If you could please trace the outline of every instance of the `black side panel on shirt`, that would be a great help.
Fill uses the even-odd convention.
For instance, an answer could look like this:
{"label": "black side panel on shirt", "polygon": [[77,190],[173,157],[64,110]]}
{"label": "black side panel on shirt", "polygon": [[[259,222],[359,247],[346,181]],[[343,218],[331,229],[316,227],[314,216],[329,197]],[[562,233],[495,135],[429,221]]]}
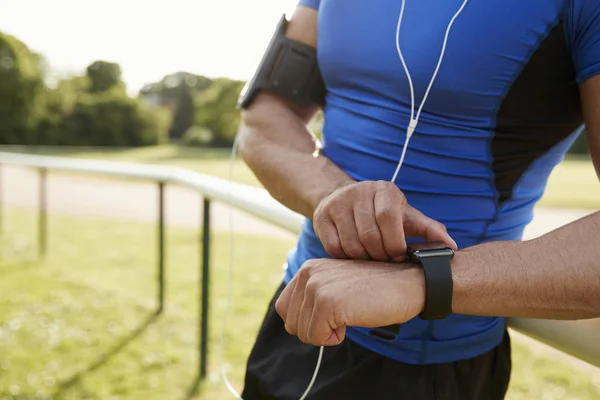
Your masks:
{"label": "black side panel on shirt", "polygon": [[530,60],[517,77],[503,101],[496,118],[496,132],[492,144],[493,168],[500,204],[510,198],[514,187],[533,161],[575,131],[582,124],[582,114],[578,87],[575,77],[575,72],[570,53],[565,40],[563,25],[560,23],[553,28],[535,51]]}

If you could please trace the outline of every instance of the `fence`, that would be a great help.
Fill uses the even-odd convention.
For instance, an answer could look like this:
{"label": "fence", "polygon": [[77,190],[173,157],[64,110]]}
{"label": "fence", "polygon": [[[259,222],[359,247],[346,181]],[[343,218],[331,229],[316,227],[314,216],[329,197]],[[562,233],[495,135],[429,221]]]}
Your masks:
{"label": "fence", "polygon": [[[201,204],[203,208],[201,225],[202,233],[202,254],[200,267],[201,275],[199,287],[201,305],[200,309],[198,342],[199,350],[198,371],[200,379],[207,375],[207,340],[209,307],[208,300],[210,285],[210,215],[211,201],[230,203],[234,207],[293,233],[299,233],[303,217],[286,208],[272,198],[265,190],[223,180],[180,168],[95,160],[54,157],[0,152],[0,165],[10,165],[34,168],[39,171],[39,194],[38,237],[40,256],[45,254],[47,239],[47,175],[49,170],[89,173],[151,181],[157,184],[158,207],[157,216],[158,263],[157,268],[158,290],[157,297],[159,314],[163,311],[164,297],[164,273],[165,269],[164,250],[165,243],[164,230],[164,190],[166,184],[174,184],[194,189],[203,197]],[[508,319],[509,326],[535,339],[600,368],[600,341],[597,336],[600,331],[600,319],[573,321],[568,321],[533,319]],[[0,207],[2,204],[2,189],[0,181]],[[2,212],[0,208],[0,228],[2,219]]]}

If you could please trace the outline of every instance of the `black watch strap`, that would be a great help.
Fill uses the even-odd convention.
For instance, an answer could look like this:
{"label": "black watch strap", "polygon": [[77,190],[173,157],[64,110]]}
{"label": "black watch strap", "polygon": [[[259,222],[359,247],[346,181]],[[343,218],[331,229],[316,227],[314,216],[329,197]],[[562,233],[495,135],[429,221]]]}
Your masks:
{"label": "black watch strap", "polygon": [[424,311],[418,316],[422,319],[426,320],[446,318],[452,314],[452,305],[453,285],[451,265],[451,257],[421,257],[419,261],[424,271],[425,279],[425,302]]}
{"label": "black watch strap", "polygon": [[400,324],[395,324],[390,326],[375,328],[370,331],[370,335],[386,340],[394,340],[399,333],[400,329]]}
{"label": "black watch strap", "polygon": [[[453,252],[448,256],[439,254],[435,256],[429,255],[425,255],[412,260],[417,262],[423,267],[425,278],[425,304],[424,311],[418,316],[424,320],[442,319],[452,315],[452,305],[453,285],[451,263]],[[386,340],[394,340],[399,333],[401,324],[393,325],[371,329],[369,333],[375,337]]]}

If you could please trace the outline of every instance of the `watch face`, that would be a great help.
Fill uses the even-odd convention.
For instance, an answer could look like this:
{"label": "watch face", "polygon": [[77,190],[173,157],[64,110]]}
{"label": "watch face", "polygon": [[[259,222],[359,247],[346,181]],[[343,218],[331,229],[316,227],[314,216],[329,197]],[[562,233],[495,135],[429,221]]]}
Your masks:
{"label": "watch face", "polygon": [[451,248],[440,242],[425,242],[421,243],[413,243],[408,245],[407,251],[407,255],[410,259],[414,261],[427,257],[448,257],[452,258],[454,256],[454,252]]}

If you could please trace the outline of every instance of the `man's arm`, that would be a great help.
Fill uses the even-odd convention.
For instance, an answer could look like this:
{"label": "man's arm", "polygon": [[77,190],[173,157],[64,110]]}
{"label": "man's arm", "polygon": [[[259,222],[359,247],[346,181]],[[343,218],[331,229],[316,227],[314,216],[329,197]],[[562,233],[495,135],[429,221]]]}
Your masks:
{"label": "man's arm", "polygon": [[[453,312],[457,314],[512,317],[574,320],[600,317],[600,211],[535,239],[523,242],[503,241],[484,243],[457,251],[452,263],[453,287]],[[323,259],[306,262],[283,291],[276,304],[277,311],[284,321],[287,331],[306,343],[330,346],[339,344],[344,339],[346,326],[377,327],[403,323],[415,317],[424,310],[425,296],[425,279],[421,268],[409,263],[394,263],[353,260],[337,260]]]}
{"label": "man's arm", "polygon": [[582,319],[600,317],[600,212],[586,217],[532,240],[523,242],[491,242],[478,245],[457,252],[453,265],[454,292],[453,297],[453,311],[460,314],[494,316],[557,319]]}
{"label": "man's arm", "polygon": [[[406,198],[393,182],[356,182],[330,160],[318,151],[317,141],[307,128],[307,124],[314,116],[317,111],[316,107],[301,108],[273,94],[261,92],[249,108],[243,112],[239,143],[241,156],[263,185],[274,198],[287,207],[314,221],[315,232],[328,253],[335,258],[368,259],[383,261],[403,259],[406,248],[405,237],[420,237],[443,242],[456,249],[456,243],[451,239],[443,225],[427,217],[407,204]],[[290,21],[286,36],[316,49],[317,43],[317,11],[307,7],[299,6]]]}
{"label": "man's arm", "polygon": [[[243,159],[272,196],[284,205],[308,218],[312,218],[313,214],[321,199],[343,185],[354,182],[349,176],[325,157],[318,155],[316,139],[306,126],[318,111],[318,107],[301,108],[277,96],[264,92],[260,92],[250,107],[242,112],[242,123],[240,127],[239,151]],[[317,44],[317,11],[311,8],[299,6],[290,20],[286,36],[315,48]]]}

